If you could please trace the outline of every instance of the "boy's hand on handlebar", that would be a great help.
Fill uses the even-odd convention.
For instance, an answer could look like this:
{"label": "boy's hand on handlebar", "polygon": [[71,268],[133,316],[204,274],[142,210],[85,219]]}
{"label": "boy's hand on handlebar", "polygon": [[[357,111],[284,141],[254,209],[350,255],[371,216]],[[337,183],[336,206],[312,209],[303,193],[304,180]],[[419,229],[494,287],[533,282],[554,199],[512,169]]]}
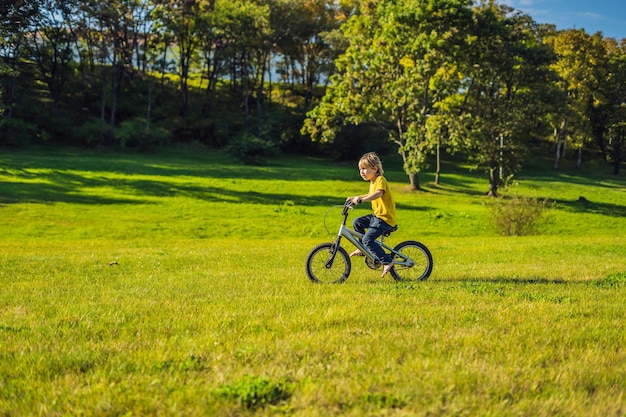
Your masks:
{"label": "boy's hand on handlebar", "polygon": [[346,202],[351,204],[352,205],[357,205],[361,203],[362,201],[360,197],[356,196],[352,197],[348,197]]}

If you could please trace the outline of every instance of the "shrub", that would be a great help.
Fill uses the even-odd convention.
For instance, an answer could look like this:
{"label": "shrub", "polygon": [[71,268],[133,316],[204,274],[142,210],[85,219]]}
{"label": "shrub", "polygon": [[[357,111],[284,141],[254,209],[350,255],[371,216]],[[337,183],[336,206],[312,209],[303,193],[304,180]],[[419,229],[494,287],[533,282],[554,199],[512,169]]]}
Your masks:
{"label": "shrub", "polygon": [[272,142],[259,137],[251,133],[244,131],[235,137],[226,148],[229,153],[238,158],[247,164],[260,164],[264,158],[275,154],[277,150],[276,145]]}
{"label": "shrub", "polygon": [[0,117],[0,145],[13,146],[25,146],[38,139],[45,140],[47,136],[45,131],[39,131],[35,125],[27,121],[17,118],[8,118]]}
{"label": "shrub", "polygon": [[256,409],[264,407],[268,405],[275,405],[290,398],[293,390],[292,384],[286,381],[274,383],[263,377],[248,376],[229,385],[222,385],[217,391],[217,395],[231,400],[235,400],[243,407],[247,409]]}
{"label": "shrub", "polygon": [[86,116],[82,123],[74,128],[73,134],[75,143],[82,144],[86,144],[92,146],[103,145],[110,129],[108,124],[104,124],[100,118]]}
{"label": "shrub", "polygon": [[144,149],[149,148],[155,145],[162,145],[168,142],[170,134],[166,129],[155,125],[152,126],[148,132],[146,129],[147,122],[145,118],[137,117],[122,122],[115,132],[115,136],[122,147],[138,147]]}
{"label": "shrub", "polygon": [[[498,230],[503,234],[509,236],[522,236],[536,233],[540,220],[549,206],[548,200],[534,197],[523,196],[511,191],[511,186],[506,185],[501,196],[495,199],[491,207],[491,218]],[[517,182],[513,186],[518,187]]]}

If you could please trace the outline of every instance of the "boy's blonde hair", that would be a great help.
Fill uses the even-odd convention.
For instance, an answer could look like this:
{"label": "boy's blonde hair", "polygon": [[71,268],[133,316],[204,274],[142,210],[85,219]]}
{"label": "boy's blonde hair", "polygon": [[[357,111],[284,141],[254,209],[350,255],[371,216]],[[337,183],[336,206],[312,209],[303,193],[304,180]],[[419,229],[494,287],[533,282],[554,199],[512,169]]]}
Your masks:
{"label": "boy's blonde hair", "polygon": [[359,161],[358,166],[366,165],[374,169],[376,169],[379,175],[383,175],[384,171],[382,165],[382,163],[378,155],[374,152],[370,152],[363,155]]}

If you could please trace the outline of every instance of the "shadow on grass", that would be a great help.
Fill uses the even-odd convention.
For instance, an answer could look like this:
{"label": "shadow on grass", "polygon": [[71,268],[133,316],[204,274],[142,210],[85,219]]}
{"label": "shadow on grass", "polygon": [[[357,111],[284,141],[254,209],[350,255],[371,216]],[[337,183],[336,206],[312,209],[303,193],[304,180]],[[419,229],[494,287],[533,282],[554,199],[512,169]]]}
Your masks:
{"label": "shadow on grass", "polygon": [[572,183],[584,186],[612,189],[617,189],[625,187],[617,182],[623,182],[623,178],[618,176],[612,176],[595,172],[588,172],[583,175],[582,173],[560,173],[556,172],[551,175],[528,175],[519,177],[520,180],[528,179],[542,183],[557,182],[561,182]]}
{"label": "shadow on grass", "polygon": [[[0,183],[0,204],[31,203],[53,203],[100,204],[156,204],[154,198],[175,197],[181,196],[210,202],[247,203],[270,205],[282,205],[288,201],[300,206],[320,206],[324,207],[342,204],[344,196],[303,196],[298,194],[263,192],[248,190],[239,191],[212,186],[188,185],[172,182],[146,179],[89,177],[67,171],[53,171],[38,175],[25,171],[10,173],[14,177],[31,180],[31,182],[25,181]],[[101,195],[96,190],[105,188],[111,193],[119,190],[120,197]],[[409,211],[420,211],[426,208],[398,205],[399,209]],[[276,178],[276,174],[269,178]]]}
{"label": "shadow on grass", "polygon": [[[345,196],[310,196],[300,193],[281,192],[280,188],[272,189],[268,192],[254,189],[239,190],[213,185],[231,180],[330,181],[361,182],[354,164],[330,163],[307,157],[287,157],[263,166],[246,166],[226,155],[208,150],[195,153],[188,152],[169,154],[122,154],[105,152],[46,149],[32,151],[9,153],[0,153],[0,175],[11,179],[7,182],[0,181],[0,204],[32,203],[121,204],[158,204],[158,198],[177,197],[181,196],[205,201],[273,205],[281,206],[287,202],[297,205],[329,207],[343,203]],[[424,209],[408,206],[398,206],[401,210],[414,211]],[[216,179],[205,186],[196,181],[206,179]]]}
{"label": "shadow on grass", "polygon": [[[247,180],[260,180],[303,181],[330,180],[352,182],[361,181],[353,164],[330,163],[307,157],[284,158],[262,166],[246,166],[218,152],[209,151],[148,155],[46,150],[32,152],[0,153],[0,174],[10,177],[13,182],[0,182],[0,204],[32,202],[45,203],[68,202],[82,204],[138,204],[155,203],[155,198],[183,196],[206,201],[237,202],[251,202],[256,204],[281,205],[288,201],[296,205],[326,207],[343,203],[344,196],[313,196],[276,192],[263,192],[256,190],[235,190],[213,186],[206,187],[193,184],[193,178],[207,178],[216,179],[215,183],[228,179]],[[485,193],[476,189],[476,178],[458,170],[451,170],[450,174],[444,174],[441,186],[426,182],[425,192],[436,194],[447,194],[451,193],[481,196]],[[621,218],[626,212],[626,207],[618,204],[588,202],[584,205],[577,201],[552,200],[571,211],[595,213]],[[557,180],[581,183],[585,185],[618,188],[609,183],[598,184],[598,179],[558,175]],[[428,209],[405,205],[398,205],[399,210],[420,211]],[[388,172],[396,180],[407,179],[401,172]],[[186,177],[191,179],[187,185],[180,180]],[[107,188],[106,192],[99,193],[98,188]],[[96,175],[82,175],[81,172],[91,173]],[[147,176],[164,178],[148,179]],[[554,181],[556,177],[546,178]],[[117,196],[116,189],[121,191]]]}
{"label": "shadow on grass", "polygon": [[161,176],[170,177],[180,176],[205,177],[220,179],[277,179],[291,181],[340,180],[351,181],[360,179],[357,168],[343,164],[320,161],[310,157],[286,158],[260,166],[246,165],[220,153],[202,152],[180,156],[137,154],[96,153],[92,151],[74,152],[30,153],[17,153],[15,158],[8,154],[2,155],[0,149],[0,172],[8,170],[14,175],[24,178],[32,178],[40,175],[29,170],[70,171],[82,171],[94,173],[115,173],[127,175]]}
{"label": "shadow on grass", "polygon": [[455,179],[449,179],[439,184],[429,183],[424,187],[424,191],[433,194],[458,194],[476,197],[487,197],[487,192],[470,188],[473,186],[473,181],[464,181],[459,178]]}
{"label": "shadow on grass", "polygon": [[484,278],[473,278],[469,279],[465,278],[437,278],[435,281],[445,283],[460,283],[465,286],[480,285],[493,285],[497,284],[504,285],[542,285],[565,284],[585,283],[589,281],[581,280],[578,281],[574,280],[554,279],[542,278],[538,277],[534,278],[506,277],[500,276],[502,277]]}
{"label": "shadow on grass", "polygon": [[552,199],[556,204],[571,212],[580,213],[586,213],[599,214],[611,217],[622,217],[626,215],[626,206],[617,204],[595,202],[587,200],[570,200]]}
{"label": "shadow on grass", "polygon": [[65,203],[88,204],[129,204],[148,203],[148,201],[134,198],[116,198],[102,196],[76,193],[74,186],[61,184],[18,182],[13,182],[9,183],[0,184],[0,205],[26,203],[38,203],[42,204]]}

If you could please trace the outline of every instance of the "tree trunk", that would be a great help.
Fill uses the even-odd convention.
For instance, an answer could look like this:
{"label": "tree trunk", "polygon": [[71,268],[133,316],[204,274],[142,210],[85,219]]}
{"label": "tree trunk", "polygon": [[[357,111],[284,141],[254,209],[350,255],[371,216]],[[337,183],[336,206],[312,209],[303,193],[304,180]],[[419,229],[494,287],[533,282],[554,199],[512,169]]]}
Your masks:
{"label": "tree trunk", "polygon": [[110,100],[111,98],[110,115],[110,122],[109,120],[110,128],[107,137],[107,143],[112,144],[114,139],[115,133],[116,114],[117,100],[117,72],[115,66],[112,66],[111,71],[111,93]]}
{"label": "tree trunk", "polygon": [[152,77],[149,77],[148,82],[148,96],[147,101],[146,122],[146,133],[149,134],[150,130],[151,119],[152,107],[153,82]]}
{"label": "tree trunk", "polygon": [[487,195],[487,196],[492,197],[497,197],[498,183],[498,179],[496,175],[496,168],[490,168],[489,173],[489,189]]}
{"label": "tree trunk", "polygon": [[106,101],[107,93],[106,95],[107,87],[107,82],[106,76],[104,72],[103,65],[100,70],[102,75],[102,94],[100,106],[100,123],[99,140],[100,142],[104,141],[106,121]]}
{"label": "tree trunk", "polygon": [[555,127],[554,133],[556,140],[556,151],[555,160],[553,168],[555,170],[559,170],[559,163],[560,159],[564,156],[566,135],[567,135],[567,120],[563,120],[560,127]]}
{"label": "tree trunk", "polygon": [[614,136],[612,140],[611,156],[613,161],[613,175],[619,175],[620,173],[621,165],[624,159],[624,152],[623,148],[626,141],[626,130],[623,126],[616,129]]}
{"label": "tree trunk", "polygon": [[182,101],[180,111],[182,116],[185,117],[188,115],[189,103],[189,88],[188,84],[189,76],[189,63],[187,58],[182,58],[180,78],[180,85]]}
{"label": "tree trunk", "polygon": [[268,100],[268,107],[271,108],[272,106],[272,87],[273,89],[272,80],[272,54],[270,51],[270,55],[268,61],[268,81],[269,85]]}
{"label": "tree trunk", "polygon": [[266,66],[268,59],[268,54],[264,52],[260,58],[261,64],[257,74],[258,83],[256,95],[257,95],[256,99],[257,119],[258,127],[257,127],[259,135],[262,134],[263,128],[263,108],[264,86]]}
{"label": "tree trunk", "polygon": [[[17,77],[11,77],[11,80],[9,84],[9,98],[8,103],[5,110],[4,117],[5,120],[9,120],[12,118],[12,114],[14,105],[13,104],[15,100],[15,93],[17,82],[16,83]],[[0,126],[0,144],[3,140],[3,138],[7,132],[6,126]],[[2,94],[0,94],[0,102],[2,98]]]}
{"label": "tree trunk", "polygon": [[410,175],[409,173],[409,178],[411,190],[417,191],[415,190],[421,190],[421,188],[419,178],[419,174],[417,173],[411,173]]}
{"label": "tree trunk", "polygon": [[247,60],[244,58],[242,58],[243,63],[241,68],[242,74],[242,80],[244,84],[244,105],[245,121],[244,119],[245,130],[248,131],[249,125],[250,114],[249,101],[250,96],[249,87],[249,75],[247,69]]}
{"label": "tree trunk", "polygon": [[17,87],[17,77],[13,76],[12,75],[10,83],[8,83],[9,97],[8,102],[6,106],[5,113],[5,118],[11,120],[14,106]]}
{"label": "tree trunk", "polygon": [[578,156],[576,168],[580,169],[582,166],[582,145],[578,150]]}
{"label": "tree trunk", "polygon": [[441,161],[440,158],[440,139],[438,136],[437,140],[436,155],[436,167],[435,184],[438,185],[440,184]]}
{"label": "tree trunk", "polygon": [[162,59],[162,64],[160,69],[161,73],[160,82],[160,93],[164,93],[165,84],[167,69],[167,59],[168,49],[168,45],[167,42],[164,46],[163,54]]}

